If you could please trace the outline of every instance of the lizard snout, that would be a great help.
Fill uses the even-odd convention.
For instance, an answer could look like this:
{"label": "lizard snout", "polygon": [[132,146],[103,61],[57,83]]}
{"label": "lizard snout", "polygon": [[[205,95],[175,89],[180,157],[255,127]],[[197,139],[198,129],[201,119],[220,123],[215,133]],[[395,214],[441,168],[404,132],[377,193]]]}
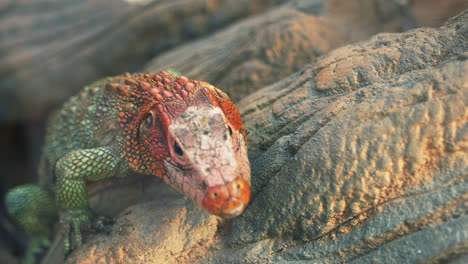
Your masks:
{"label": "lizard snout", "polygon": [[223,218],[231,218],[239,215],[242,213],[249,202],[250,198],[250,184],[245,180],[239,177],[234,180],[228,183],[214,186],[208,188],[205,194],[203,201],[203,208],[211,213]]}

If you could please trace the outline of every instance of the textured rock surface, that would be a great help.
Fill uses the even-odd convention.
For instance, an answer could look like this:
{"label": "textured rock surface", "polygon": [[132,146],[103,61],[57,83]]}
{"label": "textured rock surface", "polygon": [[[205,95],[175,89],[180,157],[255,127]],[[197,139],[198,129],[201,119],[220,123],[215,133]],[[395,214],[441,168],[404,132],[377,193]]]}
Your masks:
{"label": "textured rock surface", "polygon": [[168,67],[177,69],[194,78],[202,79],[221,87],[230,94],[232,99],[237,101],[256,90],[264,86],[285,77],[298,70],[318,57],[337,47],[349,42],[338,28],[318,17],[297,11],[291,8],[284,7],[273,10],[264,15],[245,20],[213,36],[180,47],[164,54],[149,62],[146,68],[149,72],[159,71]]}
{"label": "textured rock surface", "polygon": [[[308,64],[318,57],[337,47],[359,40],[364,40],[381,31],[401,31],[412,27],[436,24],[468,7],[464,0],[444,0],[444,4],[431,0],[411,1],[391,0],[229,0],[127,1],[121,0],[107,1],[0,0],[0,147],[5,150],[0,154],[0,166],[5,167],[4,182],[10,186],[35,180],[45,123],[48,113],[83,86],[103,76],[135,71],[165,68],[169,65],[178,68],[182,68],[193,77],[211,81],[232,92],[233,98],[239,99],[251,92],[278,81]],[[150,59],[168,49],[171,50],[154,59],[149,66],[144,67]],[[203,36],[209,36],[196,42],[190,41]],[[421,4],[422,1],[430,1],[430,4]],[[220,34],[208,35],[217,30]],[[232,23],[244,19],[239,23]]]}
{"label": "textured rock surface", "polygon": [[[105,215],[119,216],[111,235],[92,235],[84,247],[70,256],[69,263],[282,263],[324,263],[351,262],[395,263],[424,261],[461,263],[468,254],[467,118],[468,16],[466,12],[440,28],[422,28],[400,34],[380,34],[367,40],[370,36],[383,31],[399,31],[426,25],[439,26],[445,18],[468,6],[464,0],[418,0],[410,1],[392,0],[188,1],[150,1],[147,7],[114,1],[68,1],[0,1],[0,120],[32,119],[40,122],[1,127],[1,139],[8,142],[2,163],[4,178],[11,182],[23,173],[26,161],[18,163],[22,170],[10,173],[12,149],[19,151],[17,126],[27,125],[30,137],[42,138],[40,126],[48,109],[60,102],[82,86],[101,76],[128,71],[151,71],[172,67],[194,78],[207,80],[228,91],[239,103],[249,135],[250,157],[252,162],[254,199],[245,214],[231,221],[223,222],[201,211],[156,179],[146,177],[96,184],[90,189],[93,208]],[[61,263],[61,239],[59,235],[43,263]],[[14,260],[0,243],[3,260]],[[169,48],[172,49],[150,60],[153,56]],[[247,16],[251,16],[237,23],[230,23]],[[335,49],[356,41],[363,42]],[[226,26],[213,35],[207,34]],[[196,41],[187,40],[208,35]]]}
{"label": "textured rock surface", "polygon": [[[244,214],[234,220],[223,223],[193,207],[175,199],[163,210],[152,202],[134,206],[121,215],[111,236],[98,235],[70,258],[70,263],[122,263],[173,263],[186,260],[202,263],[262,263],[288,261],[292,263],[379,262],[393,263],[427,261],[461,261],[468,252],[468,195],[468,154],[467,98],[468,88],[468,11],[438,29],[421,28],[400,34],[380,34],[367,41],[337,49],[296,73],[243,99],[240,104],[249,136],[254,184],[254,199]],[[139,227],[136,231],[119,233],[128,226]],[[169,219],[152,218],[162,214],[167,215]],[[167,234],[177,238],[167,240]]]}
{"label": "textured rock surface", "polygon": [[[398,32],[422,25],[427,21],[414,15],[413,7],[408,5],[405,1],[391,0],[328,0],[297,0],[288,2],[279,8],[273,9],[264,14],[243,20],[212,36],[176,48],[156,57],[145,66],[146,71],[158,71],[169,67],[180,70],[188,75],[214,83],[228,92],[233,100],[238,101],[256,90],[280,80],[310,63],[320,56],[338,47],[357,41],[364,40],[379,32]],[[456,1],[450,1],[445,4],[455,10]],[[418,13],[424,13],[419,4],[417,9]],[[433,19],[440,19],[442,15],[438,16],[434,15]],[[434,20],[430,24],[437,24]],[[441,12],[445,14],[451,11]]]}
{"label": "textured rock surface", "polygon": [[[141,65],[147,58],[182,42],[214,31],[241,18],[264,11],[274,5],[286,2],[281,0],[229,0],[221,1],[189,0],[171,1],[173,0],[151,1],[146,5],[137,5],[119,1],[108,0],[104,1],[34,1],[15,1],[1,0],[0,5],[1,30],[0,55],[2,59],[0,66],[0,85],[4,100],[1,103],[8,107],[1,112],[0,120],[15,119],[37,119],[46,114],[50,108],[56,106],[88,83],[106,75],[115,75],[125,71],[136,71],[141,69]],[[9,101],[14,98],[18,101],[15,104]]]}
{"label": "textured rock surface", "polygon": [[[318,57],[340,46],[359,40],[366,39],[376,33],[383,31],[400,31],[415,25],[410,23],[409,6],[400,5],[395,1],[363,0],[356,1],[336,0],[327,2],[316,0],[314,1],[291,1],[280,8],[274,9],[262,15],[247,19],[228,28],[208,38],[176,48],[150,61],[146,67],[147,71],[156,71],[171,67],[199,79],[203,79],[222,87],[230,94],[232,99],[236,101],[264,86],[278,81],[313,61]],[[381,13],[385,13],[388,19],[379,18]]]}

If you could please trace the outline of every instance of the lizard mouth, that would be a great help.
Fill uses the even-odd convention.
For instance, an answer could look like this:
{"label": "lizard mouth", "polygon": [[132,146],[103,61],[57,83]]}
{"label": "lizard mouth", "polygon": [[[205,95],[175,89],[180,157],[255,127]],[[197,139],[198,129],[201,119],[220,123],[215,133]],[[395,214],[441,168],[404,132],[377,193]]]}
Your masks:
{"label": "lizard mouth", "polygon": [[234,180],[228,183],[214,186],[208,188],[206,192],[202,203],[204,209],[213,214],[223,218],[227,219],[235,217],[239,215],[243,212],[247,205],[250,199],[250,183],[239,177]]}

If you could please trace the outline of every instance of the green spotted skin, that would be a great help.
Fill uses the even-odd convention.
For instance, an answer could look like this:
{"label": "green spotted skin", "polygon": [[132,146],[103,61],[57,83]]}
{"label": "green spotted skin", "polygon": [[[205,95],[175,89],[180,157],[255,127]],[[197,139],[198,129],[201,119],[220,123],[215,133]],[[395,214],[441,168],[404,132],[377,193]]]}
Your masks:
{"label": "green spotted skin", "polygon": [[49,125],[40,168],[40,183],[47,186],[53,186],[56,193],[56,202],[59,213],[59,220],[65,234],[65,251],[68,252],[82,245],[82,228],[88,228],[93,222],[93,215],[89,207],[87,191],[87,182],[94,181],[116,176],[123,177],[136,174],[127,164],[122,150],[124,134],[119,126],[116,116],[119,108],[122,103],[121,94],[116,91],[109,91],[105,86],[110,82],[123,83],[126,75],[103,79],[86,87],[78,94],[70,98],[59,111],[53,115]]}
{"label": "green spotted skin", "polygon": [[88,207],[86,181],[95,180],[99,180],[104,178],[111,177],[118,167],[119,160],[115,157],[111,150],[105,147],[73,151],[68,153],[57,162],[56,169],[56,175],[61,175],[57,179],[57,201],[60,207],[66,209],[83,209]]}
{"label": "green spotted skin", "polygon": [[27,264],[35,263],[37,256],[39,256],[51,245],[51,227],[57,218],[57,214],[55,198],[52,192],[48,189],[38,185],[26,184],[14,188],[8,191],[5,198],[8,213],[19,227],[31,235],[22,263]]}
{"label": "green spotted skin", "polygon": [[110,93],[104,86],[110,82],[123,82],[124,76],[120,76],[112,78],[107,78],[94,83],[86,87],[78,94],[70,98],[64,105],[61,110],[55,113],[50,121],[48,128],[40,174],[41,184],[49,186],[55,185],[57,200],[57,205],[60,211],[64,212],[74,210],[88,210],[88,203],[86,182],[99,180],[116,176],[123,177],[135,174],[128,166],[122,150],[123,134],[116,118],[118,111],[118,106],[121,102],[118,93]]}
{"label": "green spotted skin", "polygon": [[[245,135],[237,109],[224,93],[209,84],[187,78],[174,71],[149,74],[138,73],[132,75],[128,74],[106,78],[93,83],[68,100],[61,109],[53,114],[48,125],[41,163],[39,167],[39,185],[21,186],[12,190],[6,204],[13,218],[26,232],[40,234],[31,243],[25,259],[27,263],[35,263],[34,256],[48,244],[44,234],[50,234],[51,219],[58,217],[64,240],[66,253],[82,245],[82,230],[96,223],[88,204],[87,183],[113,177],[124,177],[139,174],[152,175],[161,178],[166,174],[165,162],[171,154],[166,133],[169,120],[189,105],[215,104],[227,111],[226,115],[233,127]],[[43,213],[52,217],[32,222],[29,216]],[[44,196],[44,187],[54,191],[54,196]],[[160,126],[146,127],[154,122]],[[41,195],[48,198],[41,199]]]}
{"label": "green spotted skin", "polygon": [[[116,175],[118,169],[121,176],[128,176],[131,172],[123,159],[123,154],[120,147],[122,143],[122,134],[116,118],[119,101],[118,94],[106,92],[105,85],[117,77],[104,79],[84,88],[82,92],[68,100],[60,111],[56,112],[51,119],[48,128],[40,174],[41,184],[50,186],[57,183],[57,193],[59,193],[62,186],[66,187],[70,185],[63,181],[59,184],[61,180],[69,181],[74,185],[81,180],[96,180]],[[59,207],[68,207],[59,202]]]}
{"label": "green spotted skin", "polygon": [[86,87],[78,94],[70,98],[59,111],[52,115],[48,128],[41,161],[39,168],[39,185],[21,185],[10,190],[6,198],[6,205],[11,216],[17,225],[32,236],[22,263],[37,263],[39,255],[48,247],[53,224],[58,218],[65,234],[65,252],[80,246],[82,242],[81,232],[82,226],[89,226],[93,218],[88,202],[86,183],[114,176],[122,177],[137,174],[131,170],[125,161],[122,149],[123,134],[116,118],[118,107],[120,103],[119,93],[109,93],[104,86],[110,82],[123,82],[125,75],[112,78],[107,78],[96,82]]}

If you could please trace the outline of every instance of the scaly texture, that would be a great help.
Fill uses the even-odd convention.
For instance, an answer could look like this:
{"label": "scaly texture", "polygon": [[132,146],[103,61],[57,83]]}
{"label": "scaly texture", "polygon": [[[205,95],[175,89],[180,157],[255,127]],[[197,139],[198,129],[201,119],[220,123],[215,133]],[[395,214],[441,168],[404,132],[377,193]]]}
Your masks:
{"label": "scaly texture", "polygon": [[34,263],[36,255],[41,254],[43,250],[49,247],[51,242],[51,233],[50,227],[56,219],[56,210],[53,193],[49,190],[41,186],[29,184],[18,186],[8,191],[6,195],[5,202],[8,206],[8,213],[15,221],[17,225],[23,227],[24,230],[31,235],[29,243],[26,249],[25,258],[23,259],[23,263]]}
{"label": "scaly texture", "polygon": [[[122,177],[138,174],[157,176],[193,200],[207,211],[224,218],[234,217],[242,213],[250,199],[250,170],[247,155],[245,132],[243,128],[238,109],[221,90],[207,83],[190,79],[184,76],[176,76],[168,72],[164,71],[156,74],[130,74],[104,79],[84,88],[82,92],[72,98],[53,116],[48,131],[40,173],[48,177],[42,177],[44,185],[55,185],[57,203],[62,230],[65,235],[65,251],[76,248],[82,245],[82,229],[92,225],[93,215],[88,205],[87,182],[113,177]],[[21,211],[26,203],[32,203],[26,199],[10,199],[9,208],[14,212]],[[22,190],[34,197],[32,188],[37,188],[33,185],[12,191],[10,196],[15,197]],[[25,230],[33,229],[27,221],[19,220]],[[45,210],[40,205],[38,210]],[[48,226],[49,222],[40,225]]]}

